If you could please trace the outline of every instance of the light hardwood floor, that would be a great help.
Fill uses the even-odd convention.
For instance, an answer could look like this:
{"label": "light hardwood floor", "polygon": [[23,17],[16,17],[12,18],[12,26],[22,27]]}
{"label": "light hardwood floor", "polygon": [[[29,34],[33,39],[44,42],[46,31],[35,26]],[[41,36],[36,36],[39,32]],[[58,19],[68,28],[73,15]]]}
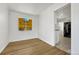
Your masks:
{"label": "light hardwood floor", "polygon": [[55,47],[53,47],[48,44],[44,42],[39,39],[35,38],[37,39],[24,40],[23,41],[11,42],[4,50],[1,54],[2,55],[67,55],[69,54]]}

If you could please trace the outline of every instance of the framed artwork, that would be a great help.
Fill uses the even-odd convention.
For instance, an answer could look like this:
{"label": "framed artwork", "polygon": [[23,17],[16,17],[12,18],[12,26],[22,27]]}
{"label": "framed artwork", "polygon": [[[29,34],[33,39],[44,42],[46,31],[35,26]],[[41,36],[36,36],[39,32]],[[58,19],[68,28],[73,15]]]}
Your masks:
{"label": "framed artwork", "polygon": [[32,18],[27,18],[29,19],[25,18],[18,18],[18,27],[19,31],[27,31],[32,30]]}

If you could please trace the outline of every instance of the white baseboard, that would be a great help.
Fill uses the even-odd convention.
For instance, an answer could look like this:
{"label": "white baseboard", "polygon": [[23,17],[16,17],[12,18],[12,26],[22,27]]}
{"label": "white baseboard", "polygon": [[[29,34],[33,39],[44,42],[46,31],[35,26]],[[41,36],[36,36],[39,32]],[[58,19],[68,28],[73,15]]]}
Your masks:
{"label": "white baseboard", "polygon": [[52,46],[55,46],[55,44],[49,42],[40,38],[39,39],[41,40]]}
{"label": "white baseboard", "polygon": [[6,43],[4,47],[0,50],[0,53],[6,48],[9,43],[10,42]]}
{"label": "white baseboard", "polygon": [[26,38],[28,39],[24,38],[20,39],[11,40],[10,42],[20,41],[25,40],[29,40],[35,38],[36,38],[38,37],[34,37],[32,38]]}
{"label": "white baseboard", "polygon": [[26,40],[28,40],[33,39],[38,37],[34,37],[32,38],[28,38],[26,39],[26,38],[14,40],[9,41],[11,42],[19,41]]}

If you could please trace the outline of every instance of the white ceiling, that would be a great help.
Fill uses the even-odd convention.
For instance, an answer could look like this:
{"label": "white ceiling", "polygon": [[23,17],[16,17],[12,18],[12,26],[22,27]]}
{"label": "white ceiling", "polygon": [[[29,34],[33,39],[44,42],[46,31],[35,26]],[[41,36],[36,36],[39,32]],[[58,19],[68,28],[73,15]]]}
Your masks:
{"label": "white ceiling", "polygon": [[20,12],[32,14],[36,15],[40,13],[42,11],[49,7],[49,6],[53,4],[51,3],[12,3],[10,4],[9,5],[9,9],[12,10]]}

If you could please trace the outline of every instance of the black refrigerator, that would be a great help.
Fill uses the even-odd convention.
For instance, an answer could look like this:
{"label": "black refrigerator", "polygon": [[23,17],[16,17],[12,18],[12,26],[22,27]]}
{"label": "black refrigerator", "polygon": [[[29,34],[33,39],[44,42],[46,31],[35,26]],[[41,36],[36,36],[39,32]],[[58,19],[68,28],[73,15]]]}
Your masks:
{"label": "black refrigerator", "polygon": [[71,38],[71,22],[64,22],[64,37],[68,37]]}

